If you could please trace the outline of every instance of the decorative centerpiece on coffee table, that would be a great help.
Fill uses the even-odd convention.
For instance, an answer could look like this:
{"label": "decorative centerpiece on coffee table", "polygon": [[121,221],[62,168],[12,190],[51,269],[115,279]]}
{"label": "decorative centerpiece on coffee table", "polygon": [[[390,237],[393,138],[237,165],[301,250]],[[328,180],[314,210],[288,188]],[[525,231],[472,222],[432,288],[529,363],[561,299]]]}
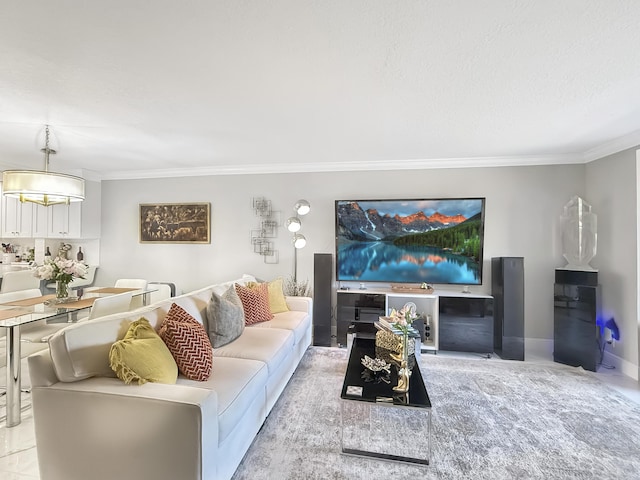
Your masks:
{"label": "decorative centerpiece on coffee table", "polygon": [[[405,305],[402,309],[398,310],[392,309],[389,317],[379,317],[379,321],[375,325],[380,330],[376,335],[376,345],[378,345],[380,339],[381,343],[388,341],[390,333],[400,338],[400,345],[395,345],[390,348],[393,352],[390,357],[399,363],[398,378],[398,385],[392,389],[398,392],[404,392],[408,391],[409,383],[409,376],[412,371],[408,368],[409,346],[409,336],[419,336],[419,332],[411,325],[418,317],[414,309],[409,305]],[[414,343],[414,353],[415,351],[415,341]]]}
{"label": "decorative centerpiece on coffee table", "polygon": [[378,383],[383,382],[389,384],[390,380],[389,378],[391,365],[384,360],[379,358],[372,358],[366,355],[362,358],[361,362],[365,369],[362,374],[362,378],[367,382],[373,382]]}

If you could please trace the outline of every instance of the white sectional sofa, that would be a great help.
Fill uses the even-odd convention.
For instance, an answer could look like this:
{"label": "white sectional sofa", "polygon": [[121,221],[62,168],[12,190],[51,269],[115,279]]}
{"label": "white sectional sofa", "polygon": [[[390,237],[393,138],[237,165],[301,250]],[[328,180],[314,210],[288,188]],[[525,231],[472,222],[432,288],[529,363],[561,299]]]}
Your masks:
{"label": "white sectional sofa", "polygon": [[72,325],[50,338],[50,348],[30,356],[28,362],[31,379],[38,460],[42,480],[205,480],[230,479],[312,341],[312,300],[305,297],[285,297],[290,311],[276,314],[273,320],[246,327],[241,336],[229,344],[214,349],[213,372],[208,381],[198,382],[179,376],[176,385],[152,383],[129,385],[116,378],[109,364],[109,351],[112,344],[123,337],[131,322],[144,316],[157,331],[173,301],[202,323],[206,322],[205,309],[214,289],[221,292],[228,283],[208,287],[123,314],[116,314]]}

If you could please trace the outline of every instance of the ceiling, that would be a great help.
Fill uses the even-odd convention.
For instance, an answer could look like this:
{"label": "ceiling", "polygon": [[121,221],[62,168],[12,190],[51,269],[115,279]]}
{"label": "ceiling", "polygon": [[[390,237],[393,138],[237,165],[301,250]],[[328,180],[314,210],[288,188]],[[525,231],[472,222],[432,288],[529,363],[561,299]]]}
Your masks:
{"label": "ceiling", "polygon": [[43,169],[44,124],[51,124],[51,146],[59,151],[51,160],[51,169],[106,179],[212,174],[567,163],[581,163],[640,143],[640,0],[384,0],[239,0],[203,1],[136,0],[100,2],[50,0],[34,2],[4,2],[0,19],[0,168]]}

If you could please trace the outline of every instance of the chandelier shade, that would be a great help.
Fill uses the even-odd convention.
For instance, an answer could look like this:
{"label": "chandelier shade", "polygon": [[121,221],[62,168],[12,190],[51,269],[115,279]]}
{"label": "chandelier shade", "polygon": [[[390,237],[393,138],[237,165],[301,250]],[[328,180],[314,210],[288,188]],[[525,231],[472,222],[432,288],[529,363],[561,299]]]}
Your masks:
{"label": "chandelier shade", "polygon": [[44,171],[11,170],[3,172],[2,177],[3,182],[2,189],[4,195],[10,197],[17,198],[22,202],[31,202],[46,206],[83,201],[85,197],[85,190],[84,179],[75,176]]}
{"label": "chandelier shade", "polygon": [[30,202],[45,206],[84,201],[85,195],[85,186],[84,179],[80,177],[64,174],[48,172],[49,154],[56,154],[55,150],[49,148],[49,126],[46,125],[46,140],[45,147],[41,150],[44,154],[45,160],[44,171],[26,170],[7,170],[2,173],[2,192],[4,196],[16,198],[23,202]]}

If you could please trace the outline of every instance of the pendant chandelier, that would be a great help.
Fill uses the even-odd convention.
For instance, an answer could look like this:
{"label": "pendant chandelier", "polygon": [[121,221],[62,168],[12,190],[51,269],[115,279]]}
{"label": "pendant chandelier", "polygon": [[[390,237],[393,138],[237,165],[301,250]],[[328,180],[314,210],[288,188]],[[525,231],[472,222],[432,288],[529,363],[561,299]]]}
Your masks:
{"label": "pendant chandelier", "polygon": [[44,171],[26,170],[7,170],[2,173],[2,188],[4,196],[17,198],[22,202],[30,202],[45,206],[64,204],[83,201],[85,197],[85,187],[83,178],[70,175],[49,172],[49,155],[57,152],[49,147],[49,126],[46,124],[46,136],[45,147],[41,149],[45,160]]}

